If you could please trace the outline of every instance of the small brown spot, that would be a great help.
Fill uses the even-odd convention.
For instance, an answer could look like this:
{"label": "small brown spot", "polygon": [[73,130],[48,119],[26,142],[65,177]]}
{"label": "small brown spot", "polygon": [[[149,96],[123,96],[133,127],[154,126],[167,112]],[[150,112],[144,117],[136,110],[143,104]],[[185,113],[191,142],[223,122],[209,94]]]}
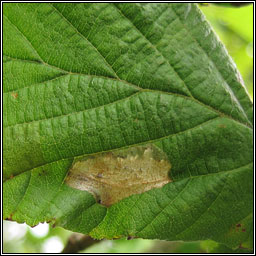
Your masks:
{"label": "small brown spot", "polygon": [[239,224],[236,224],[236,227],[241,227],[241,226],[240,222]]}
{"label": "small brown spot", "polygon": [[12,218],[13,214],[12,212],[8,218],[5,219],[12,221]]}
{"label": "small brown spot", "polygon": [[13,179],[14,177],[14,175],[12,173],[10,176],[10,179]]}
{"label": "small brown spot", "polygon": [[12,94],[11,92],[11,96],[15,99],[17,99],[18,95],[18,93],[14,92],[16,93],[13,92]]}
{"label": "small brown spot", "polygon": [[46,170],[42,170],[40,173],[41,175],[45,175],[46,174]]}
{"label": "small brown spot", "polygon": [[56,218],[55,217],[51,218],[51,219],[46,222],[49,223],[52,228],[56,227]]}
{"label": "small brown spot", "polygon": [[246,232],[246,228],[245,230],[243,227],[242,232]]}

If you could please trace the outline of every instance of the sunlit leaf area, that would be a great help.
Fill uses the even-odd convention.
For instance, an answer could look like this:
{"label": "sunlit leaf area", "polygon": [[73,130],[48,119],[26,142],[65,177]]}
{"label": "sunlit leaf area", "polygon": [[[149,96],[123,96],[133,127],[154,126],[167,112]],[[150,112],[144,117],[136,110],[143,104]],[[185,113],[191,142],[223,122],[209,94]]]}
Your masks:
{"label": "sunlit leaf area", "polygon": [[[241,74],[245,85],[252,100],[253,98],[253,5],[249,5],[238,8],[234,7],[223,7],[211,4],[200,4],[199,7],[202,11],[220,39],[226,47],[229,54],[233,59]],[[3,220],[3,251],[6,253],[60,253],[64,248],[69,238],[74,233],[59,227],[52,227],[46,223],[42,223],[32,228],[25,224],[17,224],[16,222]],[[140,239],[121,239],[108,240],[104,239],[90,246],[84,250],[80,251],[82,253],[234,253],[233,250],[223,245],[211,240],[198,241],[194,242],[171,241]],[[246,249],[240,248],[235,252],[247,252]]]}

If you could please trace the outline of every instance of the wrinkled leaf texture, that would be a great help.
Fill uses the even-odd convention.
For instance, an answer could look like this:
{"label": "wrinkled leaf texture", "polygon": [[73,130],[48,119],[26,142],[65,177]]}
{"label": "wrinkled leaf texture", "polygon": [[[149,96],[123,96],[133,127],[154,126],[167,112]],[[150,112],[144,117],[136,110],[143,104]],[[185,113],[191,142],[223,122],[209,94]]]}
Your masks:
{"label": "wrinkled leaf texture", "polygon": [[[3,16],[3,107],[3,136],[4,218],[33,225],[46,221],[70,230],[90,235],[95,238],[118,238],[127,236],[154,239],[190,241],[212,239],[233,248],[252,246],[253,155],[252,136],[252,105],[235,65],[198,8],[196,4],[180,3],[136,3],[91,3],[4,3]],[[152,142],[166,153],[172,166],[170,176],[173,181],[162,187],[128,197],[108,208],[97,203],[91,194],[67,186],[64,181],[72,162],[79,157]]]}

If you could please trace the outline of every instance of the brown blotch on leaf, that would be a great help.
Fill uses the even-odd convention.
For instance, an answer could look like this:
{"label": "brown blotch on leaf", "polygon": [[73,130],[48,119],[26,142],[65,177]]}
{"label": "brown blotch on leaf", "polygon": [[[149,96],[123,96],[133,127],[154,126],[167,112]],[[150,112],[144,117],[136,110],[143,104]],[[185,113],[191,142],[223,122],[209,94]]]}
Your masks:
{"label": "brown blotch on leaf", "polygon": [[241,227],[241,224],[236,224],[236,227]]}
{"label": "brown blotch on leaf", "polygon": [[165,153],[155,146],[151,144],[148,145],[132,147],[127,149],[97,154],[78,161],[74,162],[65,181],[67,185],[74,188],[87,191],[94,195],[97,202],[106,206],[109,206],[121,200],[134,194],[139,194],[154,188],[159,188],[171,181],[169,174],[171,167],[171,165]]}
{"label": "brown blotch on leaf", "polygon": [[243,227],[242,232],[246,232],[246,228],[245,230]]}
{"label": "brown blotch on leaf", "polygon": [[13,215],[13,213],[11,213],[9,217],[5,218],[5,220],[13,221],[12,217]]}
{"label": "brown blotch on leaf", "polygon": [[15,99],[17,99],[18,95],[18,93],[14,92],[16,93],[13,92],[12,94],[11,92],[11,96]]}

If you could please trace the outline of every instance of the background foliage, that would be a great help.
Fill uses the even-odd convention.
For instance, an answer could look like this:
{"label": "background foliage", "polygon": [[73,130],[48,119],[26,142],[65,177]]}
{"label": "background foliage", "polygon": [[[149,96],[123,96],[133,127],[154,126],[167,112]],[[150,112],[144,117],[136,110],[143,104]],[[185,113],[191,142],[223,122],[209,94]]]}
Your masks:
{"label": "background foliage", "polygon": [[[215,5],[210,4],[199,6],[202,10],[220,38],[227,48],[229,53],[232,57],[240,70],[246,86],[252,99],[253,97],[253,6],[251,5],[239,8],[220,7]],[[9,253],[16,253],[21,252],[25,253],[32,252],[60,252],[63,246],[72,232],[59,228],[50,229],[47,224],[40,225],[35,229],[28,227],[24,224],[17,224],[4,221],[4,252]],[[185,253],[216,252],[226,253],[231,252],[229,249],[212,241],[192,242],[188,243],[176,242],[155,241],[139,239],[130,240],[120,239],[121,240],[103,241],[87,249],[83,252],[114,253],[128,252],[132,253],[149,252],[156,252],[160,253],[168,252],[176,253],[181,252]]]}

